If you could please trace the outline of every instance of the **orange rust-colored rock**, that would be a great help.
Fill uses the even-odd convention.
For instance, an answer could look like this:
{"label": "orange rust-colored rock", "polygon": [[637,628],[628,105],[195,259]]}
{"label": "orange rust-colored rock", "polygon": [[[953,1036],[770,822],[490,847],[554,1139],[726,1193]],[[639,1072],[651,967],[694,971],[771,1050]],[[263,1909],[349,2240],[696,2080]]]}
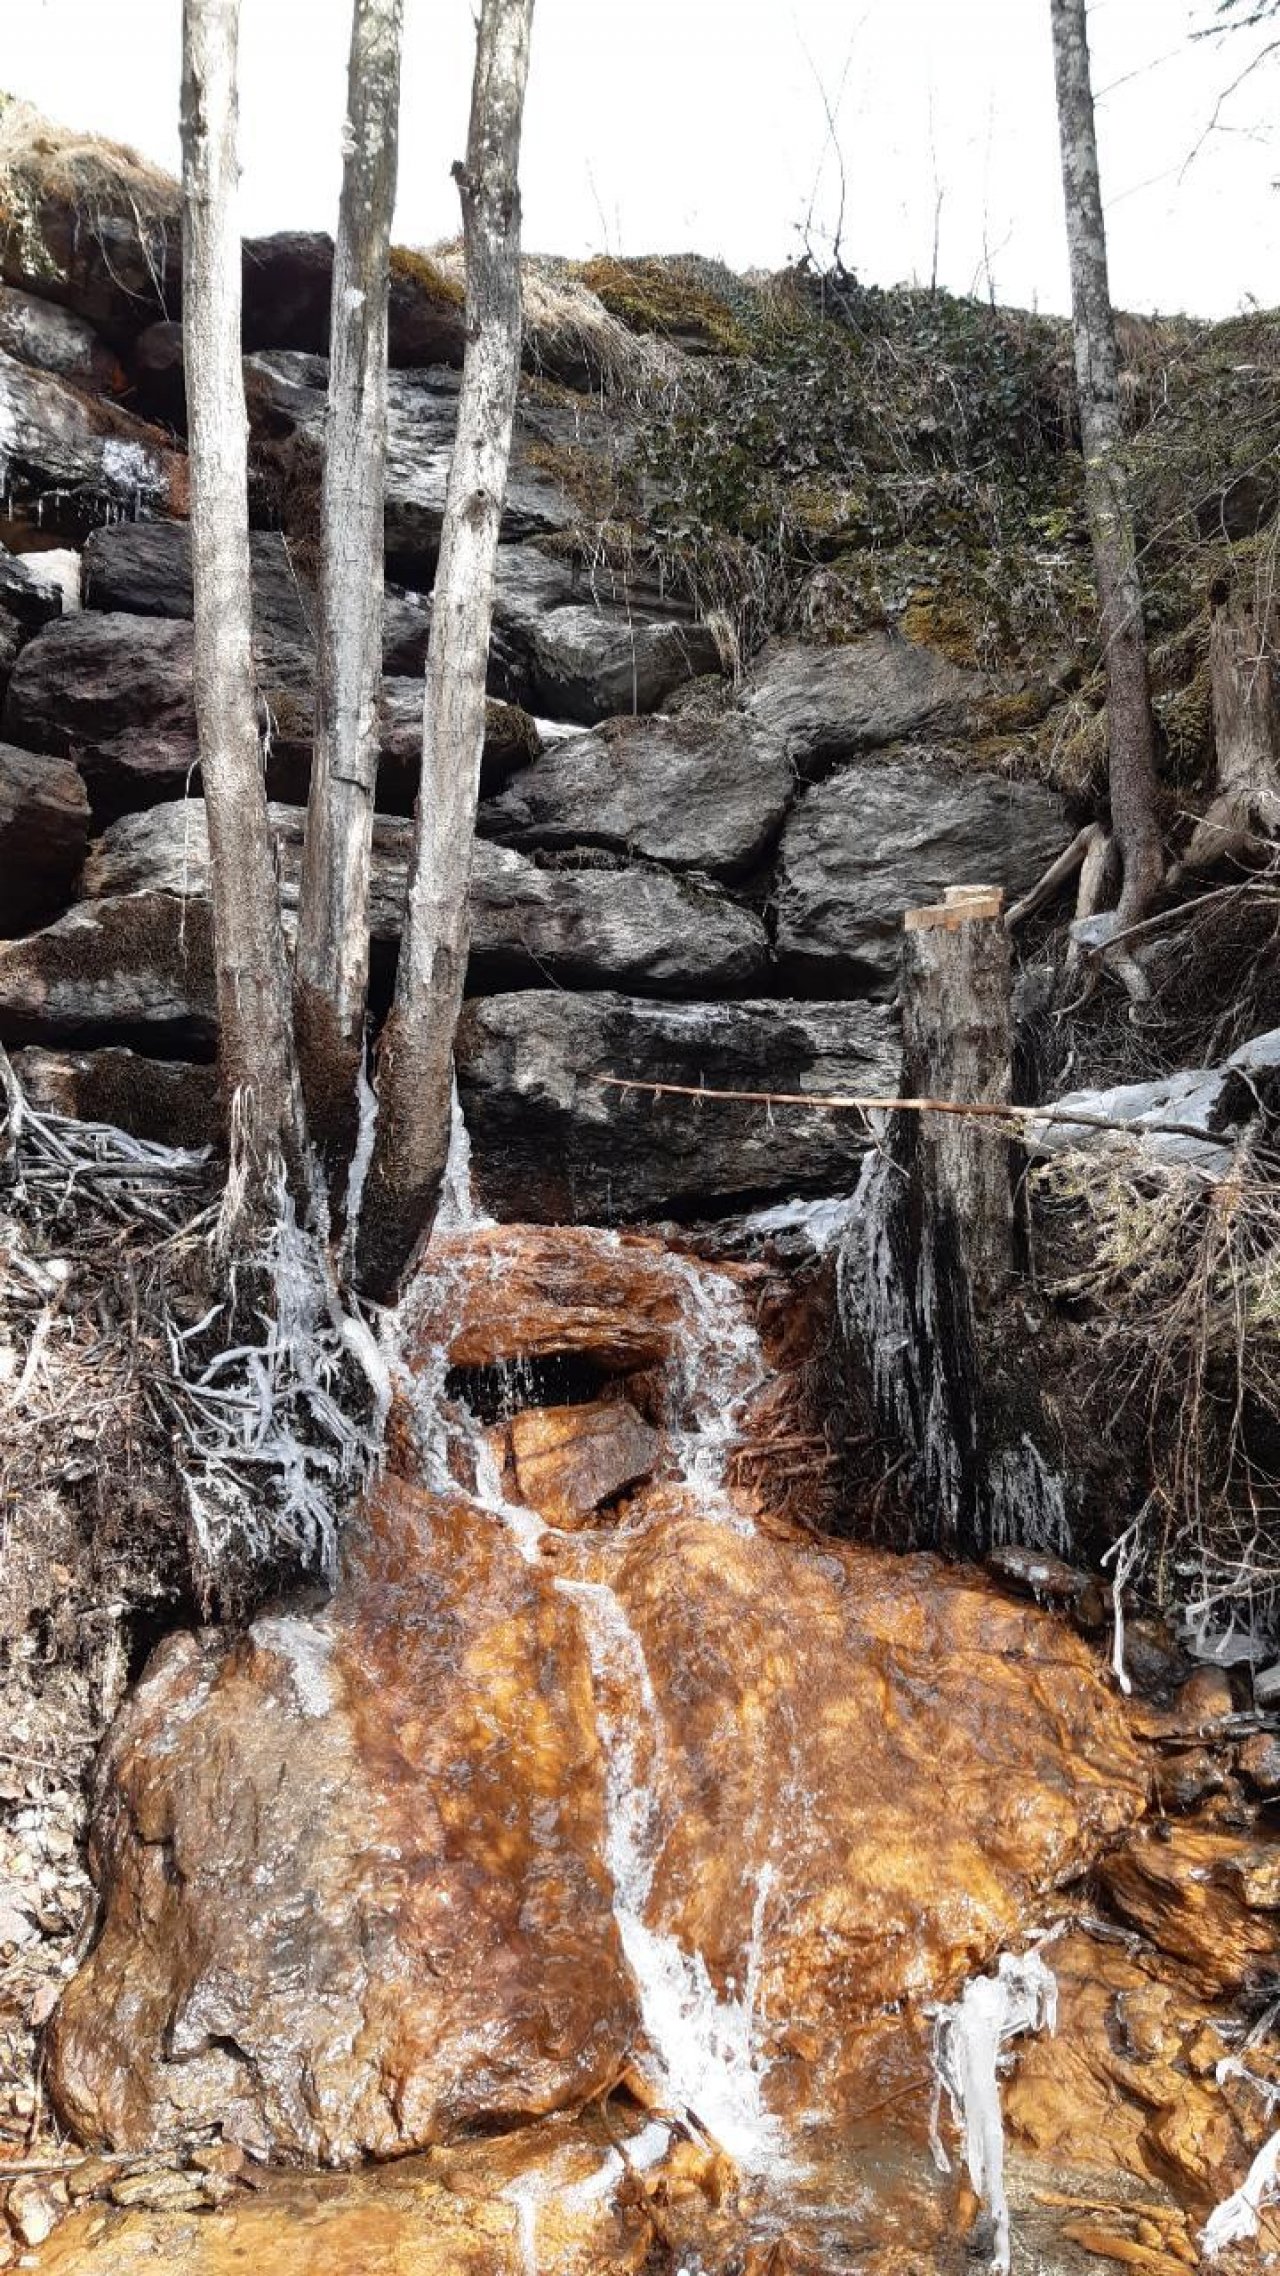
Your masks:
{"label": "orange rust-colored rock", "polygon": [[770,2032],[809,2023],[821,2052],[805,2071],[815,2084],[864,2083],[858,2027],[894,2003],[944,1992],[993,1953],[1045,1891],[1082,1868],[1141,1806],[1144,1776],[1089,1652],[1046,1616],[937,1563],[776,1540],[702,1514],[660,1515],[637,1535],[560,1537],[560,1555],[531,1567],[499,1519],[390,1484],[374,1507],[367,1544],[332,1610],[310,1619],[260,1620],[243,1641],[167,1645],[120,1722],[106,1763],[96,1836],[106,1927],[54,2026],[50,2077],[63,2114],[86,2136],[126,2146],[211,2121],[274,2153],[338,2160],[578,2102],[618,2073],[637,2039],[636,1999],[618,1948],[604,1857],[605,1778],[575,1596],[557,1587],[574,1555],[582,1578],[608,1580],[646,1658],[657,1717],[624,1663],[614,1709],[630,1714],[636,1773],[655,1796],[653,1928],[704,1954],[713,1982],[740,1980],[763,1885],[761,1999]]}
{"label": "orange rust-colored rock", "polygon": [[[630,2074],[661,2094],[673,1992],[727,2005],[753,1985],[751,2048],[771,2111],[852,2114],[925,2093],[921,2007],[985,1965],[1142,1813],[1148,1773],[1096,1654],[1050,1614],[932,1557],[898,1558],[803,1534],[725,1483],[767,1376],[748,1301],[760,1282],[637,1239],[501,1228],[435,1249],[416,1333],[424,1413],[407,1400],[397,1459],[407,1463],[415,1420],[435,1493],[393,1477],[372,1496],[353,1530],[338,1591],[325,1611],[258,1619],[245,1635],[176,1639],[164,1646],[119,1721],[102,1767],[94,1824],[103,1931],[53,2024],[49,2084],[61,2113],[83,2136],[127,2148],[207,2125],[276,2158],[343,2162],[575,2108]],[[443,1486],[450,1467],[490,1476],[481,1423],[449,1390],[447,1363],[484,1370],[529,1355],[578,1354],[604,1374],[643,1370],[645,1407],[670,1425],[664,1477],[630,1495],[624,1519],[589,1525],[561,1467],[523,1479],[544,1525],[511,1502],[512,1458],[498,1499]],[[535,1452],[567,1424],[529,1411],[505,1427]],[[544,1522],[572,1503],[573,1529]],[[626,1414],[617,1385],[599,1405]]]}
{"label": "orange rust-colored rock", "polygon": [[116,1728],[104,1768],[95,1843],[106,1908],[101,1940],[57,2015],[52,2061],[66,2117],[91,2138],[132,2145],[213,2121],[262,2150],[334,2162],[421,2145],[478,2120],[507,2121],[582,2100],[606,2084],[635,2021],[601,1856],[603,1793],[588,1663],[572,1605],[529,1573],[503,1534],[470,1511],[389,1483],[379,1501],[367,1566],[323,1616],[259,1620],[242,1640],[178,1638],[163,1647]]}
{"label": "orange rust-colored rock", "polygon": [[1235,2187],[1251,2156],[1250,2119],[1256,2123],[1258,2104],[1237,2114],[1231,2090],[1218,2087],[1212,2073],[1231,2042],[1212,2028],[1213,2019],[1226,2020],[1224,2008],[1204,2004],[1186,1977],[1149,1950],[1134,1951],[1078,1931],[1052,1945],[1046,1955],[1059,1985],[1057,2032],[1025,2043],[1004,2092],[1006,2122],[1013,2142],[1059,2164],[1123,2173],[1148,2182],[1169,2184],[1203,2213]]}
{"label": "orange rust-colored rock", "polygon": [[555,1526],[574,1528],[626,1489],[651,1476],[664,1446],[662,1434],[646,1423],[627,1399],[611,1399],[558,1407],[530,1408],[515,1416],[509,1427],[509,1447],[519,1497]]}
{"label": "orange rust-colored rock", "polygon": [[1274,1973],[1280,1954],[1280,1842],[1172,1820],[1165,1829],[1144,1828],[1100,1866],[1101,1881],[1114,1908],[1161,1951],[1187,1964],[1207,1991],[1232,1992]]}
{"label": "orange rust-colored rock", "polygon": [[611,1372],[626,1373],[667,1361],[687,1308],[687,1285],[678,1260],[659,1241],[645,1236],[581,1228],[497,1225],[436,1240],[416,1290],[411,1358],[421,1361],[442,1344],[452,1365],[475,1366],[566,1352],[586,1355]]}

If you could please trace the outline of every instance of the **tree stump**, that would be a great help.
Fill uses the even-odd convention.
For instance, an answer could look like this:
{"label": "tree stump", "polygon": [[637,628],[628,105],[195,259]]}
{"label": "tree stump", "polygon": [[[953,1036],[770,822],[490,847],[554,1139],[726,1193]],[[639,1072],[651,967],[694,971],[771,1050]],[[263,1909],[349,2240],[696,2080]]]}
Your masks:
{"label": "tree stump", "polygon": [[[1020,1310],[1023,1288],[1013,1189],[1020,1159],[1013,1131],[999,1120],[924,1111],[893,1114],[880,1153],[870,1158],[841,1260],[841,1312],[868,1367],[878,1418],[906,1455],[914,1483],[913,1543],[969,1558],[1010,1542],[1041,1549],[1070,1550],[1072,1532],[1060,1445],[1046,1415]],[[1001,1105],[1012,1097],[1012,1030],[1009,944],[997,888],[951,888],[942,904],[908,912],[904,920],[902,992],[905,1097]]]}

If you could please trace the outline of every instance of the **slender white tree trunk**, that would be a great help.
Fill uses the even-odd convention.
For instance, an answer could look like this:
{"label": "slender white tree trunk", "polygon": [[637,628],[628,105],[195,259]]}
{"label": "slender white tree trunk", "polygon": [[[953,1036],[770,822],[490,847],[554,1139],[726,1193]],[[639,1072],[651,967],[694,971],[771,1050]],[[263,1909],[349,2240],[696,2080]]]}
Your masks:
{"label": "slender white tree trunk", "polygon": [[305,1152],[301,1099],[294,1060],[288,974],[262,769],[251,636],[251,594],[247,494],[247,425],[241,362],[241,244],[238,220],[237,67],[239,0],[184,0],[182,105],[184,348],[189,424],[194,625],[194,689],[200,760],[208,820],[222,1079],[253,1191],[281,1148],[296,1174]]}
{"label": "slender white tree trunk", "polygon": [[1135,922],[1147,911],[1162,881],[1164,862],[1158,815],[1154,736],[1133,517],[1123,457],[1114,314],[1111,302],[1091,84],[1085,0],[1050,0],[1064,195],[1072,284],[1074,345],[1078,400],[1108,693],[1109,777],[1112,823],[1123,871],[1118,917],[1121,926]]}
{"label": "slender white tree trunk", "polygon": [[357,1278],[367,1293],[387,1300],[397,1292],[431,1230],[448,1148],[453,1040],[462,1000],[469,942],[468,899],[481,754],[495,565],[520,367],[520,212],[517,169],[534,0],[481,0],[467,161],[455,169],[462,201],[467,279],[467,342],[435,593],[425,692],[422,775],[396,995],[380,1052],[378,1126],[357,1241]]}
{"label": "slender white tree trunk", "polygon": [[326,449],[322,499],[322,539],[314,753],[307,818],[295,984],[298,1050],[311,1130],[332,1181],[352,1155],[357,1126],[369,960],[368,895],[377,766],[384,585],[383,515],[387,404],[387,310],[390,237],[396,185],[403,0],[354,0],[342,188],[334,256]]}

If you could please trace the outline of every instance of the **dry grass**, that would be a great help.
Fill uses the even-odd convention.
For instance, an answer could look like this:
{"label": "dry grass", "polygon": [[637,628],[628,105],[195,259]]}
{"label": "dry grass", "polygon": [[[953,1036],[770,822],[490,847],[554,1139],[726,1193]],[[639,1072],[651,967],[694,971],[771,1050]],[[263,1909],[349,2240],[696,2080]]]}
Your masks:
{"label": "dry grass", "polygon": [[[554,378],[579,373],[610,393],[640,393],[670,377],[678,358],[667,344],[632,332],[573,271],[572,264],[552,257],[525,255],[521,264],[526,360]],[[446,289],[460,290],[466,281],[462,244],[456,239],[431,247],[425,255]]]}
{"label": "dry grass", "polygon": [[1158,1166],[1136,1145],[1130,1154],[1066,1154],[1034,1174],[1036,1197],[1064,1221],[1072,1261],[1049,1286],[1055,1298],[1086,1308],[1096,1357],[1094,1392],[1100,1417],[1138,1410],[1146,1430],[1149,1491],[1138,1530],[1143,1577],[1154,1598],[1204,1633],[1241,1632],[1280,1637],[1280,1163],[1255,1124],[1226,1180],[1211,1182],[1191,1169]]}
{"label": "dry grass", "polygon": [[0,175],[19,186],[28,198],[51,197],[89,211],[114,211],[151,223],[178,218],[181,191],[177,181],[130,146],[60,126],[21,99],[0,97]]}

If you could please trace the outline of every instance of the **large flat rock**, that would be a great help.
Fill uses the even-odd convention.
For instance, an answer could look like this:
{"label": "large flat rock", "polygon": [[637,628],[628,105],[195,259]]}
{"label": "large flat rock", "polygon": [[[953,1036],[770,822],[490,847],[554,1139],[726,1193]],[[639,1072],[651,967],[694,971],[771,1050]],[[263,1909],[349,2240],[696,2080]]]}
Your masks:
{"label": "large flat rock", "polygon": [[[768,966],[768,941],[761,919],[719,893],[644,867],[542,868],[517,852],[479,841],[473,863],[471,985],[624,986],[659,992],[739,991],[762,978]],[[207,898],[209,887],[208,833],[202,799],[170,802],[120,819],[95,842],[85,873],[85,890],[94,896],[151,893]],[[375,819],[369,927],[374,939],[393,943],[399,936],[412,840],[412,824],[396,816]],[[283,906],[294,915],[298,907],[305,815],[301,808],[273,804],[271,816],[279,857]]]}
{"label": "large flat rock", "polygon": [[479,828],[489,836],[527,848],[606,847],[725,877],[743,873],[760,862],[780,830],[795,779],[782,742],[733,713],[710,721],[657,718],[617,719],[555,745],[480,809]]}
{"label": "large flat rock", "polygon": [[139,893],[81,902],[43,930],[0,945],[0,1041],[9,1044],[109,1043],[162,1051],[210,1050],[216,1040],[217,1026],[210,911],[206,901],[187,902],[165,893]]}
{"label": "large flat rock", "polygon": [[974,883],[1002,886],[1011,900],[1027,890],[1062,849],[1070,832],[1063,801],[1049,789],[984,773],[939,749],[901,748],[848,761],[797,800],[782,833],[775,873],[776,947],[782,970],[800,985],[838,990],[892,992],[898,984],[902,912],[940,899],[947,886]]}
{"label": "large flat rock", "polygon": [[888,1009],[874,1004],[775,1002],[660,1004],[606,991],[588,996],[529,991],[474,999],[464,1013],[457,1040],[458,1078],[474,1143],[477,1186],[483,1205],[502,1218],[601,1223],[723,1211],[743,1202],[851,1190],[866,1137],[857,1116],[808,1108],[654,1096],[609,1085],[601,1077],[763,1091],[892,1095],[898,1076],[898,1041]]}

